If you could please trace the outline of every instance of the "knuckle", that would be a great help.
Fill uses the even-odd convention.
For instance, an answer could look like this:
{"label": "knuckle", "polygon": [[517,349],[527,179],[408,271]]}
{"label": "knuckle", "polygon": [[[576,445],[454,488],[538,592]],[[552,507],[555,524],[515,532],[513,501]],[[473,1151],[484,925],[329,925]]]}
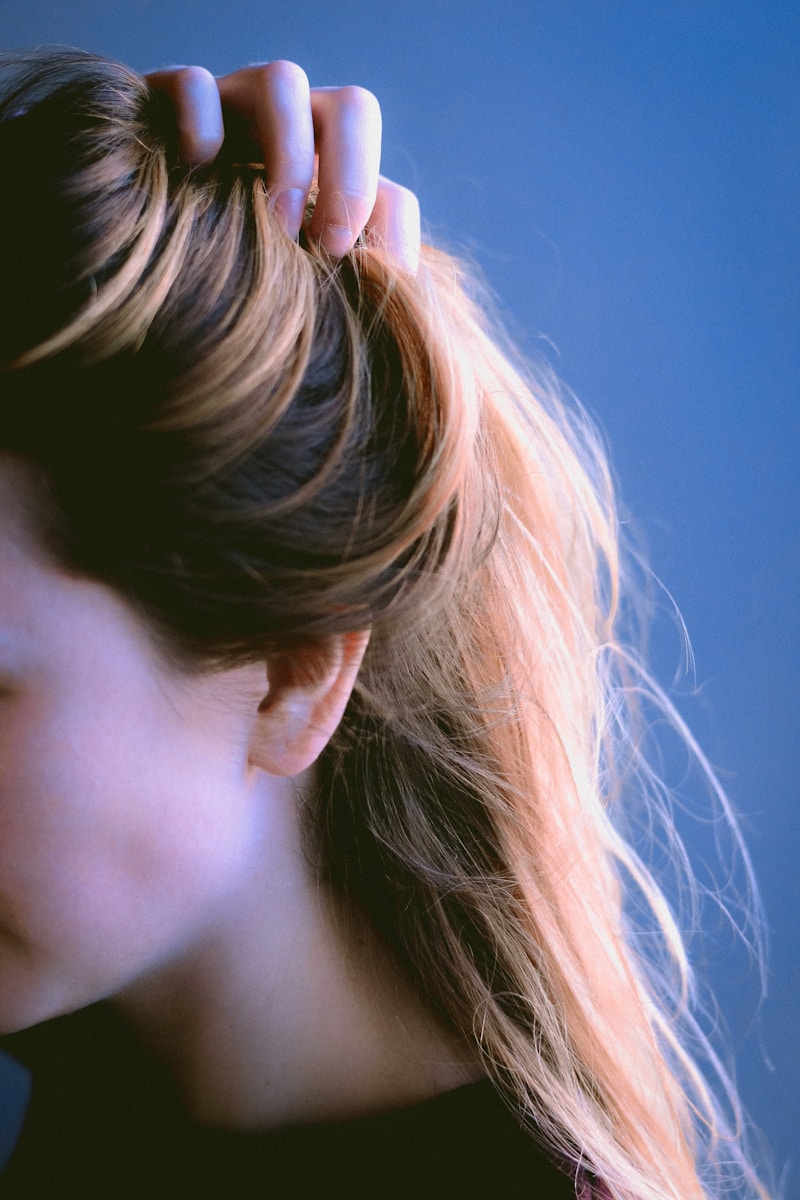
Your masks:
{"label": "knuckle", "polygon": [[187,89],[197,89],[206,87],[210,84],[216,86],[213,75],[206,68],[195,65],[180,66],[174,69],[174,77],[179,87]]}
{"label": "knuckle", "polygon": [[337,90],[336,97],[341,107],[360,111],[370,117],[380,117],[380,112],[379,102],[373,93],[366,89],[357,85],[348,85]]}
{"label": "knuckle", "polygon": [[393,205],[404,208],[414,208],[418,207],[418,199],[415,193],[407,187],[394,181],[386,179],[382,177],[380,183],[380,187],[386,197]]}
{"label": "knuckle", "polygon": [[279,59],[256,68],[269,84],[296,89],[301,88],[306,91],[310,85],[305,71],[297,64],[289,60]]}

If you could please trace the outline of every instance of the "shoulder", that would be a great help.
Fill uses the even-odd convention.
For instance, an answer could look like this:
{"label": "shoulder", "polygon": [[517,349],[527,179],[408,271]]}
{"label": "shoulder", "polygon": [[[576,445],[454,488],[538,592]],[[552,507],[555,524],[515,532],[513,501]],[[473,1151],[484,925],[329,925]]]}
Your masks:
{"label": "shoulder", "polygon": [[[430,1200],[454,1197],[536,1197],[540,1200],[576,1200],[573,1182],[557,1168],[506,1108],[488,1080],[463,1087],[416,1106],[347,1123],[273,1135],[265,1162],[274,1181],[279,1173],[285,1196],[310,1197],[323,1195],[351,1200],[373,1200],[377,1195],[388,1200]],[[303,1191],[292,1191],[298,1184],[301,1177]]]}
{"label": "shoulder", "polygon": [[6,1042],[7,1049],[25,1063],[33,1078],[32,1097],[19,1143],[3,1180],[3,1196],[35,1196],[42,1200],[83,1189],[83,1194],[126,1196],[234,1196],[243,1200],[279,1196],[284,1200],[376,1200],[465,1200],[500,1197],[504,1200],[593,1200],[592,1192],[563,1174],[507,1108],[488,1080],[467,1085],[415,1106],[342,1123],[275,1132],[244,1134],[199,1129],[187,1120],[165,1074],[138,1047],[126,1027],[101,1008],[65,1018]]}

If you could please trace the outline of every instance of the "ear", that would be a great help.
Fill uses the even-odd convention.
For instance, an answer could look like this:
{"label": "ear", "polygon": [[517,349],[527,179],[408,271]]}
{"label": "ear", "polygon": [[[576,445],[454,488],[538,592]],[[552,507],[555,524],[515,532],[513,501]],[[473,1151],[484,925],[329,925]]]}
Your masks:
{"label": "ear", "polygon": [[332,636],[321,646],[290,651],[272,656],[267,665],[268,691],[262,700],[252,729],[249,750],[249,763],[276,776],[295,776],[315,762],[341,721],[369,640],[369,631]]}

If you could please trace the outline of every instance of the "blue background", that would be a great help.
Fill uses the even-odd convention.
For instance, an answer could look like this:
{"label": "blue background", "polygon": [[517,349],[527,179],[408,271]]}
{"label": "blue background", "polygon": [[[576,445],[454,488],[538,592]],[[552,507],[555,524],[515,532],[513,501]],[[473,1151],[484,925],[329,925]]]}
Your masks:
{"label": "blue background", "polygon": [[[789,1196],[799,1194],[800,942],[798,931],[800,831],[798,451],[798,311],[800,140],[800,5],[722,0],[494,0],[490,3],[419,0],[389,5],[352,0],[286,5],[237,0],[136,0],[123,6],[103,0],[6,0],[0,4],[0,47],[60,41],[108,53],[142,70],[174,62],[199,62],[219,73],[253,60],[287,57],[302,63],[314,84],[360,83],[377,92],[384,110],[384,172],[417,190],[431,234],[475,258],[495,290],[514,334],[528,355],[546,357],[601,422],[609,437],[624,499],[648,545],[651,562],[681,608],[694,645],[697,677],[677,683],[679,703],[723,777],[745,825],[772,930],[768,999],[758,1012],[758,985],[746,955],[722,943],[709,962],[739,1055],[739,1079],[746,1103],[771,1144]],[[678,640],[666,625],[656,630],[653,653],[668,684],[681,661]]]}

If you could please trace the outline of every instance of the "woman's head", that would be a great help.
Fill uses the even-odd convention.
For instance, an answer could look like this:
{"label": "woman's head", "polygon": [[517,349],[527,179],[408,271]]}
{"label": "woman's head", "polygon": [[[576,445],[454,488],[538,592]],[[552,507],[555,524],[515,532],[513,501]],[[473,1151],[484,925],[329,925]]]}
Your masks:
{"label": "woman's head", "polygon": [[357,248],[339,264],[286,238],[272,213],[259,171],[232,140],[214,168],[188,172],[177,160],[168,116],[140,77],[111,63],[64,53],[8,63],[0,110],[0,159],[9,180],[0,197],[0,266],[6,312],[0,333],[0,452],[24,471],[39,539],[68,575],[107,587],[194,682],[261,665],[327,661],[344,638],[369,647],[341,723],[327,742],[301,816],[309,868],[345,907],[367,919],[439,1019],[474,1044],[504,1093],[568,1161],[588,1160],[623,1197],[698,1196],[692,1113],[674,1075],[685,1074],[702,1107],[709,1099],[625,935],[619,863],[651,903],[681,973],[680,939],[655,887],[608,819],[614,761],[606,733],[623,702],[614,686],[617,538],[608,477],[590,431],[545,390],[532,394],[495,348],[452,260],[428,250],[414,279],[376,250]]}
{"label": "woman's head", "polygon": [[[0,156],[13,165],[15,184],[0,201],[8,236],[0,249],[8,289],[0,369],[0,477],[16,508],[5,507],[6,587],[5,628],[18,644],[25,634],[40,663],[14,737],[13,791],[30,796],[23,828],[7,829],[6,845],[28,880],[13,906],[41,932],[47,912],[60,910],[39,959],[58,945],[76,974],[86,966],[78,945],[82,930],[98,968],[83,984],[68,977],[62,1001],[70,1007],[107,993],[154,939],[154,953],[165,953],[173,927],[154,933],[150,918],[177,907],[163,900],[163,885],[190,899],[192,850],[201,842],[184,806],[186,856],[177,852],[179,796],[192,797],[197,772],[214,779],[215,767],[197,745],[180,769],[193,712],[245,688],[219,725],[248,728],[246,756],[275,776],[296,775],[314,760],[339,722],[372,625],[396,628],[443,604],[444,577],[459,540],[458,470],[472,431],[450,418],[432,376],[436,366],[404,295],[411,285],[373,254],[334,269],[324,255],[299,248],[280,231],[257,168],[221,164],[214,171],[190,172],[175,160],[170,115],[140,77],[116,65],[62,53],[6,63],[5,104],[0,113]],[[214,847],[225,847],[235,822],[215,823],[199,788],[194,817]],[[84,879],[78,913],[57,903],[76,868]],[[116,928],[121,974],[100,952]],[[71,750],[40,754],[57,725]],[[53,791],[54,772],[61,779],[57,821],[42,789]],[[113,844],[138,846],[130,873]],[[132,766],[136,740],[149,788]],[[223,736],[209,739],[210,759],[222,755]],[[301,701],[303,737],[289,738]],[[192,914],[209,888],[198,880]],[[88,803],[77,822],[74,801],[84,793]],[[135,937],[122,918],[140,912]],[[129,691],[130,714],[123,722],[121,691]],[[109,797],[104,810],[89,801],[94,792]],[[152,824],[162,793],[165,819]],[[27,605],[37,618],[22,630]],[[147,729],[161,731],[148,751]],[[12,989],[25,1010],[25,988]]]}

